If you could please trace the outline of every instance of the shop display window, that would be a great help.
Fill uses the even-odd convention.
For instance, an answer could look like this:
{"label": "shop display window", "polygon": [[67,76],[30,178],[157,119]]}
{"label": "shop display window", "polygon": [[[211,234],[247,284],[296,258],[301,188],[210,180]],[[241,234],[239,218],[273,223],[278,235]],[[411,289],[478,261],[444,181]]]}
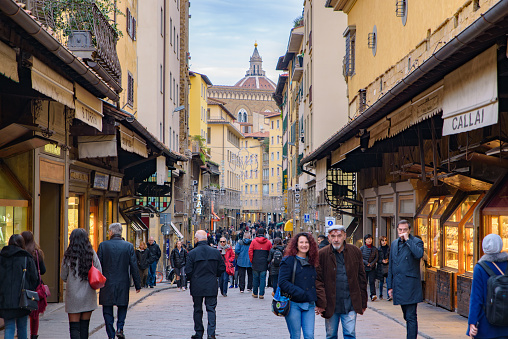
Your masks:
{"label": "shop display window", "polygon": [[442,267],[440,252],[441,248],[441,231],[440,218],[448,206],[451,201],[453,197],[451,196],[446,196],[439,204],[439,205],[433,214],[431,218],[430,233],[429,241],[430,245],[430,257],[431,266],[438,268]]}
{"label": "shop display window", "polygon": [[500,235],[503,241],[503,251],[508,253],[508,181],[505,181],[498,189],[495,196],[484,208],[481,213],[484,215],[484,223],[485,227],[483,236],[492,233]]}
{"label": "shop display window", "polygon": [[429,255],[429,230],[430,218],[437,208],[439,204],[439,198],[434,197],[429,199],[420,213],[416,217],[416,230],[417,234],[421,237],[424,244],[424,248],[425,252]]}
{"label": "shop display window", "polygon": [[[485,223],[487,229],[485,235],[492,233],[500,235],[503,241],[503,251],[508,252],[508,215],[487,215],[485,218]],[[508,214],[508,210],[504,213]]]}
{"label": "shop display window", "polygon": [[68,241],[73,230],[82,227],[80,224],[80,206],[81,208],[80,200],[80,196],[72,194],[69,196],[68,203]]}
{"label": "shop display window", "polygon": [[[473,232],[472,215],[473,209],[479,201],[480,194],[474,194],[468,196],[463,200],[446,221],[444,226],[445,235],[444,242],[445,240],[444,266],[461,271],[467,270],[468,271],[472,270],[473,252],[473,244],[472,246]],[[468,240],[468,236],[471,241],[469,244]]]}
{"label": "shop display window", "polygon": [[[7,245],[10,237],[14,234],[19,234],[24,231],[28,230],[27,225],[28,201],[20,201],[22,204],[26,203],[26,206],[0,206],[0,249]],[[13,203],[19,203],[14,201],[13,201]]]}

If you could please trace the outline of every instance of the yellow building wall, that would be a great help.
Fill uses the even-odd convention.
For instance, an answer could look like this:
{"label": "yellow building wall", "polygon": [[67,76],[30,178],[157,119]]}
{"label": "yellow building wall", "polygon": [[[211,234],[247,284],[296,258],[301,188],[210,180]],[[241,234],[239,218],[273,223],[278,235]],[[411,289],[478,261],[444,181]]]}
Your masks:
{"label": "yellow building wall", "polygon": [[190,76],[189,105],[189,132],[190,136],[199,135],[206,139],[207,126],[206,117],[208,107],[207,104],[207,85],[200,74],[194,73],[195,74]]}
{"label": "yellow building wall", "polygon": [[[269,128],[270,137],[269,152],[270,160],[269,164],[270,168],[269,187],[269,195],[273,197],[282,195],[282,120],[279,115],[271,118],[269,120],[270,127]],[[272,167],[274,174],[272,177]],[[272,145],[272,136],[274,141]],[[279,127],[277,129],[277,122]],[[273,161],[272,158],[272,152],[273,154]],[[273,184],[273,190],[271,189]],[[273,123],[273,129],[272,126],[272,121]]]}
{"label": "yellow building wall", "polygon": [[[138,78],[138,69],[137,64],[138,60],[137,51],[137,41],[132,39],[127,32],[127,21],[125,16],[117,16],[117,21],[118,29],[124,34],[119,39],[117,43],[117,54],[120,62],[122,73],[121,86],[123,90],[120,94],[120,107],[132,114],[136,113],[138,110],[137,96]],[[127,7],[138,23],[138,0],[125,0],[117,3],[118,9],[123,13],[127,13]],[[134,79],[133,93],[133,106],[127,104],[128,88],[128,73],[129,71]]]}
{"label": "yellow building wall", "polygon": [[[348,13],[348,25],[356,25],[355,74],[348,80],[348,90],[350,101],[357,94],[358,90],[366,87],[402,59],[411,51],[425,41],[445,24],[451,20],[457,15],[458,32],[474,19],[478,17],[499,0],[480,0],[480,9],[474,12],[471,1],[457,0],[440,0],[408,1],[407,13],[407,20],[404,27],[401,18],[396,16],[395,9],[395,1],[390,2],[382,1],[358,0]],[[450,40],[445,36],[433,37],[427,55],[440,48]],[[372,54],[372,49],[368,48],[368,34],[372,32],[374,25],[377,29],[377,47],[376,56]],[[418,66],[428,57],[422,54],[420,58],[417,56],[412,58],[411,62]],[[407,73],[407,67],[400,67],[400,73]]]}
{"label": "yellow building wall", "polygon": [[[245,159],[245,155],[257,155],[257,166],[255,162],[251,167],[250,165],[245,167],[243,176],[245,181],[241,182],[243,186],[241,198],[243,203],[242,208],[243,210],[256,211],[261,211],[262,207],[262,194],[263,190],[262,183],[262,143],[260,140],[249,137],[243,139],[243,149],[240,154]],[[252,194],[250,188],[250,187],[252,187]]]}

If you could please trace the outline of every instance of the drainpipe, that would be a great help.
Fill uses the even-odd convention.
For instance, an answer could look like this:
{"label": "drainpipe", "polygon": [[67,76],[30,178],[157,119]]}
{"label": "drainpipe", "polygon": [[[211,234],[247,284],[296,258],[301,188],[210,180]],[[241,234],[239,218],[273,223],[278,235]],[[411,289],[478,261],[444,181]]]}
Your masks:
{"label": "drainpipe", "polygon": [[166,4],[167,0],[163,0],[164,2],[164,25],[163,48],[163,71],[161,77],[162,75],[163,87],[163,129],[162,142],[165,146],[166,124],[166,70],[166,47],[167,43],[166,42],[167,38],[166,21],[167,23],[166,15],[167,11]]}

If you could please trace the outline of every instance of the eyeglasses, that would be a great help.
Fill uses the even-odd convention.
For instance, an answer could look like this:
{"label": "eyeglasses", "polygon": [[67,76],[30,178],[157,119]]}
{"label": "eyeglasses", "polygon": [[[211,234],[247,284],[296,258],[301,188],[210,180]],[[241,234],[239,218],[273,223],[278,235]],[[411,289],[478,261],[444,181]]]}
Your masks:
{"label": "eyeglasses", "polygon": [[220,241],[220,243],[226,243],[226,241]]}

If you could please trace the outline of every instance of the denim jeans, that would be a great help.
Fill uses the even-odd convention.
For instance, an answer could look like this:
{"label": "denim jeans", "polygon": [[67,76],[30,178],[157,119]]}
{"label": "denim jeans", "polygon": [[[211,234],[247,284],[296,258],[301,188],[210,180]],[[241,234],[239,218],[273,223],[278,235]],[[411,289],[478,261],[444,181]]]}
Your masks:
{"label": "denim jeans", "polygon": [[254,295],[258,295],[258,288],[259,290],[259,295],[265,296],[264,295],[265,291],[266,279],[266,271],[257,271],[253,270],[253,293]]}
{"label": "denim jeans", "polygon": [[415,303],[416,304],[401,305],[401,306],[403,313],[404,319],[406,322],[407,335],[407,339],[416,339],[417,337],[418,330],[417,315],[417,304]]}
{"label": "denim jeans", "polygon": [[346,339],[352,339],[356,338],[355,328],[356,324],[356,319],[357,315],[355,311],[350,311],[349,313],[345,314],[334,313],[331,318],[325,320],[326,335],[326,339],[338,339],[338,326],[342,320],[343,338]]}
{"label": "denim jeans", "polygon": [[285,318],[286,322],[290,335],[290,339],[300,339],[302,331],[304,339],[314,339],[315,310],[315,303],[297,303],[291,301],[290,310],[288,314]]}
{"label": "denim jeans", "polygon": [[12,319],[4,320],[5,324],[5,334],[4,332],[5,339],[14,339],[15,332],[17,328],[17,339],[27,339],[28,335],[28,328],[27,330],[28,322],[28,316],[23,317],[17,318]]}
{"label": "denim jeans", "polygon": [[148,272],[148,277],[147,282],[150,287],[157,285],[156,284],[156,277],[157,261],[149,265]]}
{"label": "denim jeans", "polygon": [[227,295],[229,280],[229,276],[227,272],[223,272],[219,278],[219,284],[220,290],[222,295]]}
{"label": "denim jeans", "polygon": [[[113,306],[103,306],[103,316],[105,323],[106,331],[109,338],[115,338],[114,319]],[[127,306],[117,306],[118,309],[117,314],[117,330],[123,330],[125,322],[127,311]]]}
{"label": "denim jeans", "polygon": [[278,274],[276,275],[271,275],[273,291],[275,292],[278,286],[278,279],[279,275]]}
{"label": "denim jeans", "polygon": [[387,278],[383,276],[379,281],[379,293],[380,297],[383,297],[383,294],[384,282],[386,279]]}

